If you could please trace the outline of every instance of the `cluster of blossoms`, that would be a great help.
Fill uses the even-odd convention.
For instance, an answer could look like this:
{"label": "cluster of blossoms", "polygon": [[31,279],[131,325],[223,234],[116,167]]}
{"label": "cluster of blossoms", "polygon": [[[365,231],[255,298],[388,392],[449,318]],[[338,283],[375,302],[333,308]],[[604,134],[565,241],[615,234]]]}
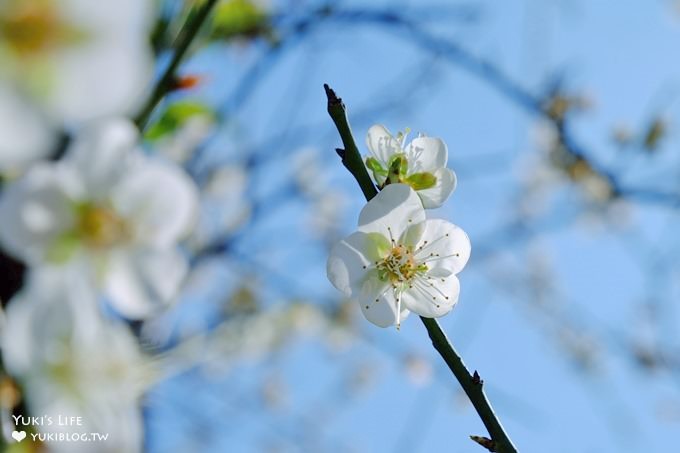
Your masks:
{"label": "cluster of blossoms", "polygon": [[327,265],[327,275],[332,284],[346,296],[357,299],[368,321],[382,327],[397,325],[411,312],[430,318],[443,316],[449,312],[458,301],[460,286],[456,274],[461,271],[469,259],[471,248],[469,238],[461,228],[442,219],[426,219],[425,208],[441,206],[455,187],[455,174],[446,166],[448,150],[443,141],[435,138],[420,136],[404,148],[404,135],[393,136],[381,125],[369,129],[367,144],[371,154],[366,160],[366,166],[373,172],[376,182],[382,189],[361,211],[357,231],[336,244],[331,251]]}
{"label": "cluster of blossoms", "polygon": [[[153,315],[175,299],[189,266],[178,243],[191,233],[199,209],[198,191],[192,179],[177,165],[142,149],[137,128],[128,118],[138,111],[149,90],[154,59],[149,43],[155,2],[145,0],[8,0],[0,2],[0,245],[3,252],[22,262],[27,270],[22,289],[7,302],[0,331],[3,368],[22,384],[29,415],[80,416],[83,424],[79,429],[110,434],[106,443],[99,445],[97,451],[141,451],[143,439],[139,397],[155,378],[135,336],[123,320],[143,320]],[[93,451],[88,444],[57,443],[49,446],[50,450]],[[64,150],[62,131],[67,131],[71,138]]]}
{"label": "cluster of blossoms", "polygon": [[[138,131],[128,119],[113,118],[84,127],[59,161],[37,161],[23,175],[5,186],[0,197],[0,216],[3,220],[0,239],[3,249],[26,264],[28,273],[23,289],[9,301],[2,333],[3,362],[7,371],[22,382],[32,413],[81,416],[90,432],[109,432],[112,436],[105,451],[139,451],[142,435],[139,399],[151,380],[138,342],[128,327],[116,318],[143,319],[156,314],[175,298],[189,266],[177,243],[190,233],[197,216],[198,192],[193,182],[180,167],[159,157],[146,155],[138,145]],[[117,317],[105,314],[116,311]]]}

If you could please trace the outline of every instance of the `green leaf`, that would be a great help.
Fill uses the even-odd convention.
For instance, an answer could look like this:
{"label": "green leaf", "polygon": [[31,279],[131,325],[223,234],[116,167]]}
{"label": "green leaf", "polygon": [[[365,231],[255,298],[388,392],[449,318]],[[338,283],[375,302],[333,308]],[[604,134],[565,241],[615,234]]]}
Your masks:
{"label": "green leaf", "polygon": [[656,118],[650,123],[644,136],[644,146],[647,151],[655,151],[666,134],[666,125],[664,121],[660,118]]}
{"label": "green leaf", "polygon": [[415,190],[422,190],[430,188],[436,186],[437,178],[433,174],[426,172],[420,173],[415,173],[406,178],[405,181],[408,184]]}
{"label": "green leaf", "polygon": [[372,157],[368,157],[365,163],[368,169],[372,171],[374,180],[377,182],[380,181],[386,177],[388,173],[387,171],[381,164],[378,160]]}
{"label": "green leaf", "polygon": [[387,175],[387,171],[376,158],[370,157],[369,156],[366,160],[366,164],[367,168],[371,170],[375,173],[384,174],[382,175]]}
{"label": "green leaf", "polygon": [[180,101],[172,104],[165,110],[157,122],[152,125],[144,135],[149,140],[156,140],[165,136],[175,131],[187,121],[191,117],[203,115],[214,116],[213,112],[209,107],[202,103],[195,101]]}
{"label": "green leaf", "polygon": [[213,22],[214,29],[212,36],[223,39],[228,39],[237,36],[249,36],[256,35],[268,29],[268,16],[266,12],[251,0],[231,0],[218,3],[215,12]]}

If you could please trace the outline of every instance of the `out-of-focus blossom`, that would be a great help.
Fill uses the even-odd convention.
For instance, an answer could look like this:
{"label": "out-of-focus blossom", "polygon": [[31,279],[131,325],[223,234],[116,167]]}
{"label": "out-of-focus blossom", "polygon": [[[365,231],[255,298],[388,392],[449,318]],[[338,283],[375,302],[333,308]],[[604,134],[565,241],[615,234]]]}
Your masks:
{"label": "out-of-focus blossom", "polygon": [[[21,380],[31,416],[44,417],[38,425],[27,423],[43,433],[93,433],[108,434],[107,440],[96,444],[96,452],[141,451],[143,426],[139,406],[139,398],[155,377],[147,365],[134,337],[126,326],[114,321],[102,318],[97,306],[96,295],[90,286],[70,270],[51,268],[32,273],[30,284],[11,301],[7,310],[6,325],[2,333],[3,362],[6,370],[13,376]],[[93,451],[92,442],[48,442],[51,451],[85,452]],[[59,418],[80,417],[79,423],[66,425],[58,423]],[[19,418],[18,429],[25,423]]]}
{"label": "out-of-focus blossom", "polygon": [[309,219],[310,230],[316,237],[324,237],[336,240],[337,226],[341,223],[348,200],[344,193],[333,189],[328,182],[332,177],[332,173],[319,162],[319,152],[313,148],[305,148],[295,153],[292,161],[293,167],[293,177],[300,191],[307,196],[312,204]]}
{"label": "out-of-focus blossom", "polygon": [[346,296],[357,299],[366,318],[371,322],[382,327],[396,325],[412,311],[422,316],[432,318],[446,315],[457,302],[460,290],[459,282],[455,274],[461,271],[469,259],[471,248],[469,239],[463,230],[455,225],[440,219],[426,220],[424,209],[415,191],[405,184],[391,184],[385,188],[363,208],[359,217],[358,231],[338,243],[331,251],[327,265],[327,275],[332,284]]}
{"label": "out-of-focus blossom", "polygon": [[36,164],[20,179],[9,186],[0,200],[0,216],[4,221],[0,239],[7,250],[33,267],[45,265],[74,265],[85,263],[83,273],[103,291],[114,307],[127,317],[138,318],[147,316],[165,302],[173,298],[187,270],[186,261],[177,248],[177,242],[189,232],[194,222],[197,200],[196,188],[188,176],[177,166],[144,155],[136,145],[137,131],[129,121],[120,119],[98,123],[80,135],[60,162]]}
{"label": "out-of-focus blossom", "polygon": [[406,133],[399,133],[395,138],[383,125],[374,125],[369,130],[367,136],[367,144],[370,154],[366,159],[366,165],[371,172],[376,183],[380,186],[390,183],[402,183],[407,184],[416,190],[425,208],[436,208],[441,206],[456,187],[456,177],[454,172],[446,167],[448,156],[448,150],[446,144],[439,138],[420,135],[405,146]]}
{"label": "out-of-focus blossom", "polygon": [[106,115],[131,114],[138,108],[151,77],[153,60],[148,40],[151,22],[152,2],[145,0],[7,0],[0,3],[0,132],[3,139],[0,145],[0,170],[19,167],[32,157],[37,157],[49,153],[50,131],[63,125],[69,126]]}
{"label": "out-of-focus blossom", "polygon": [[419,355],[410,354],[403,358],[403,364],[407,376],[413,385],[417,387],[425,386],[431,382],[433,375],[431,363],[423,357]]}
{"label": "out-of-focus blossom", "polygon": [[[316,307],[310,304],[294,303],[262,311],[233,317],[223,322],[208,334],[196,333],[183,339],[164,355],[162,362],[165,373],[180,372],[196,366],[203,366],[207,372],[226,373],[239,362],[252,362],[261,360],[298,338],[325,335],[328,327],[327,317]],[[158,325],[153,320],[145,330],[152,340],[159,337]]]}
{"label": "out-of-focus blossom", "polygon": [[312,198],[316,198],[320,196],[325,192],[327,176],[325,171],[318,158],[318,151],[314,148],[303,148],[295,153],[292,160],[293,174],[293,178],[301,192]]}
{"label": "out-of-focus blossom", "polygon": [[336,235],[338,226],[342,223],[343,215],[348,202],[347,198],[344,193],[337,191],[333,191],[329,189],[328,191],[315,200],[311,210],[310,218],[311,230],[321,237],[332,237],[339,238]]}
{"label": "out-of-focus blossom", "polygon": [[191,244],[195,247],[201,247],[224,238],[236,230],[247,221],[251,211],[251,205],[246,196],[246,192],[248,182],[246,170],[238,166],[226,166],[218,169],[211,175],[201,194],[201,207],[200,218],[191,238]]}

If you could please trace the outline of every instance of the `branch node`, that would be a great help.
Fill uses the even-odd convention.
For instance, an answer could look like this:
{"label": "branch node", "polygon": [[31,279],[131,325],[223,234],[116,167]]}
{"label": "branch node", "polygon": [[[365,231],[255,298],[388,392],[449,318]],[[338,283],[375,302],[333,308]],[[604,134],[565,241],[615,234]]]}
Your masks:
{"label": "branch node", "polygon": [[335,150],[339,157],[344,161],[345,159],[346,152],[344,149],[340,148],[336,148]]}
{"label": "branch node", "polygon": [[475,370],[472,377],[472,383],[477,386],[482,386],[484,382],[481,378],[477,371]]}
{"label": "branch node", "polygon": [[496,443],[492,440],[486,437],[480,436],[471,435],[470,437],[473,441],[477,443],[491,452],[497,452],[496,445]]}
{"label": "branch node", "polygon": [[324,90],[325,90],[328,102],[328,107],[339,105],[340,106],[344,109],[345,107],[342,101],[342,99],[337,96],[335,92],[328,84],[324,84]]}

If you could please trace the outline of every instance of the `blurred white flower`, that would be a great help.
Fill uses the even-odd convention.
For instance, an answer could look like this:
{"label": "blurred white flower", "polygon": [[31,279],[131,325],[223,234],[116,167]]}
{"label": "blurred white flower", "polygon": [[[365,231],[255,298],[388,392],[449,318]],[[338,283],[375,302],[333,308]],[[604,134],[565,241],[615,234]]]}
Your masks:
{"label": "blurred white flower", "polygon": [[186,261],[176,246],[178,241],[190,231],[195,219],[197,192],[192,180],[179,167],[144,155],[137,146],[137,130],[128,120],[115,119],[93,125],[78,137],[60,162],[35,164],[23,177],[7,187],[0,201],[0,216],[4,221],[0,234],[0,240],[8,251],[30,265],[86,263],[86,271],[92,282],[101,287],[109,300],[120,313],[131,318],[145,317],[174,296],[187,270]]}
{"label": "blurred white flower", "polygon": [[338,226],[343,222],[345,207],[349,204],[346,195],[340,191],[333,191],[329,189],[315,199],[310,214],[311,231],[316,235],[322,237],[335,234]]}
{"label": "blurred white flower", "polygon": [[306,147],[294,153],[292,161],[293,178],[300,190],[306,195],[312,198],[316,198],[322,195],[326,190],[328,175],[323,166],[319,161],[319,152],[316,148]]}
{"label": "blurred white flower", "polygon": [[[228,318],[210,332],[187,334],[176,346],[165,352],[157,363],[162,369],[165,376],[198,366],[205,367],[205,371],[226,374],[238,363],[259,361],[285,346],[289,342],[297,338],[325,335],[328,330],[328,323],[324,313],[311,304],[293,303]],[[165,326],[152,319],[149,324],[144,326],[144,332],[151,341],[166,340]]]}
{"label": "blurred white flower", "polygon": [[383,125],[374,125],[369,130],[367,136],[367,144],[370,154],[366,159],[366,165],[371,172],[376,183],[381,187],[386,183],[402,183],[407,184],[416,190],[425,208],[437,208],[443,204],[456,187],[456,177],[454,172],[446,167],[448,158],[448,150],[446,144],[439,138],[420,135],[407,145],[405,143],[407,133],[399,133],[395,138]]}
{"label": "blurred white flower", "polygon": [[424,209],[415,191],[405,184],[391,184],[386,187],[361,210],[357,231],[338,243],[331,251],[327,265],[327,275],[332,284],[346,296],[357,299],[367,320],[381,327],[397,325],[412,311],[422,316],[431,318],[443,316],[451,310],[458,300],[460,289],[456,274],[461,271],[469,259],[471,248],[468,237],[462,229],[446,221],[438,219],[426,220]]}
{"label": "blurred white flower", "polygon": [[199,221],[191,237],[192,246],[199,248],[224,238],[239,228],[248,220],[251,210],[251,205],[246,196],[248,177],[246,170],[238,166],[225,166],[218,169],[211,175],[206,185],[201,192],[201,209]]}
{"label": "blurred white flower", "polygon": [[[3,365],[11,375],[21,380],[30,414],[51,419],[52,423],[35,427],[43,433],[97,433],[108,434],[108,441],[97,443],[97,452],[141,451],[143,426],[139,406],[140,396],[154,378],[149,369],[134,337],[126,326],[102,318],[97,308],[96,295],[87,284],[70,270],[51,268],[32,273],[30,284],[11,301],[7,309],[5,327],[2,334]],[[92,451],[92,444],[76,442],[50,442],[50,451],[87,452]],[[80,426],[60,426],[57,421],[59,417],[82,416]]]}
{"label": "blurred white flower", "polygon": [[152,76],[153,59],[149,41],[153,2],[145,0],[7,0],[0,3],[0,130],[3,140],[0,146],[0,169],[13,168],[24,163],[30,157],[49,152],[49,133],[52,128],[76,123],[108,115],[135,113]]}
{"label": "blurred white flower", "polygon": [[406,375],[413,385],[417,387],[422,387],[430,383],[433,377],[433,370],[430,362],[420,355],[410,354],[403,358],[403,365],[406,371]]}
{"label": "blurred white flower", "polygon": [[293,177],[299,190],[308,198],[311,204],[309,219],[310,232],[317,237],[336,239],[337,228],[344,216],[344,210],[348,204],[348,200],[344,192],[333,189],[329,183],[333,176],[331,171],[320,162],[319,150],[312,148],[304,148],[293,154],[292,165]]}

